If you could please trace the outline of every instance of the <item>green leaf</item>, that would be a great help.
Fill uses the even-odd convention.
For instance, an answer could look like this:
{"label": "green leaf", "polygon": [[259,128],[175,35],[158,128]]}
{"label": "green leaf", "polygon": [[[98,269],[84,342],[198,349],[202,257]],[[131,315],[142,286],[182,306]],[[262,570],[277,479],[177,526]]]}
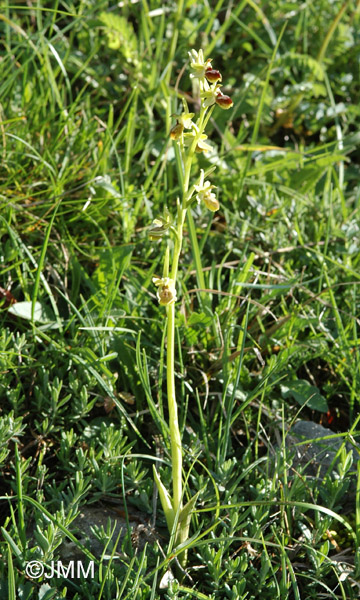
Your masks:
{"label": "green leaf", "polygon": [[137,40],[133,26],[127,19],[121,16],[103,12],[100,15],[100,21],[104,24],[109,48],[120,51],[128,61],[134,62],[134,58],[137,54]]}
{"label": "green leaf", "polygon": [[281,64],[290,67],[296,67],[301,70],[305,72],[310,73],[319,81],[324,81],[324,72],[323,65],[319,61],[308,55],[294,52],[291,51],[285,54],[278,59]]}
{"label": "green leaf", "polygon": [[203,312],[198,313],[196,312],[192,312],[188,320],[188,321],[187,325],[191,327],[195,325],[195,326],[199,326],[208,327],[211,325],[213,319],[208,315],[207,315]]}
{"label": "green leaf", "polygon": [[57,594],[57,590],[53,588],[48,584],[44,582],[39,589],[38,600],[50,600],[56,596]]}
{"label": "green leaf", "polygon": [[299,380],[282,383],[281,388],[281,392],[284,399],[291,397],[301,405],[305,405],[312,409],[321,412],[328,412],[328,407],[326,399],[321,395],[318,388],[312,385],[307,380],[303,380]]}
{"label": "green leaf", "polygon": [[[15,302],[13,305],[9,307],[8,312],[16,316],[24,319],[31,320],[31,316],[32,302],[30,301]],[[41,303],[38,300],[35,304],[34,319],[35,322],[45,323],[49,323],[50,321],[47,315],[45,306]]]}
{"label": "green leaf", "polygon": [[8,545],[8,596],[9,600],[16,600],[15,581],[14,569],[13,565],[11,549],[10,545]]}
{"label": "green leaf", "polygon": [[185,524],[185,527],[189,528],[190,523],[191,515],[193,511],[200,492],[197,492],[187,503],[182,509],[179,516],[179,523],[184,526]]}
{"label": "green leaf", "polygon": [[121,200],[122,198],[121,194],[116,188],[112,182],[110,177],[107,175],[102,176],[98,176],[92,185],[95,191],[98,189],[105,191],[109,197],[109,198],[113,198]]}
{"label": "green leaf", "polygon": [[113,285],[115,280],[119,283],[123,273],[127,269],[134,248],[134,244],[126,244],[128,245],[117,246],[107,249],[102,250],[99,257],[98,266],[95,270],[92,276],[92,281],[96,284],[97,288],[107,291],[111,285]]}
{"label": "green leaf", "polygon": [[153,472],[154,478],[159,494],[162,506],[165,516],[169,532],[171,533],[174,521],[174,511],[171,500],[169,494],[161,480],[159,475],[156,469],[153,465]]}

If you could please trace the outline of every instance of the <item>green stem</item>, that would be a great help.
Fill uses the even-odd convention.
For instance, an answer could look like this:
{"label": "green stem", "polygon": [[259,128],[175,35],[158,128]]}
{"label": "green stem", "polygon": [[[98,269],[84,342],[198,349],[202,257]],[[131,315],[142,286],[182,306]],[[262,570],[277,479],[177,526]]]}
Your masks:
{"label": "green stem", "polygon": [[[173,488],[173,498],[172,502],[175,513],[182,508],[182,453],[181,436],[179,427],[175,385],[175,303],[168,305],[167,313],[167,389],[169,416],[170,439],[172,468]],[[177,230],[171,272],[171,277],[176,283],[179,262],[182,246],[184,220],[186,216],[186,198],[189,185],[191,166],[191,162],[188,155],[185,168],[183,188],[183,200],[181,208],[178,205],[178,215]]]}
{"label": "green stem", "polygon": [[[154,476],[170,533],[173,529],[175,520],[177,520],[177,526],[175,534],[175,546],[185,541],[188,537],[191,515],[196,499],[196,495],[183,507],[182,470],[182,447],[178,416],[178,408],[176,400],[175,375],[175,302],[167,305],[167,350],[166,354],[167,378],[167,389],[171,456],[173,489],[173,497],[171,498],[155,469]],[[209,111],[208,119],[204,118],[208,109],[202,107],[197,126],[197,132],[187,152],[181,142],[182,170],[181,184],[182,190],[182,200],[177,202],[177,219],[171,268],[169,276],[176,283],[183,238],[183,229],[190,198],[194,191],[194,185],[189,192],[190,184],[191,169],[196,147],[212,111]],[[167,249],[164,272],[166,277],[169,270],[168,266],[169,251]],[[185,566],[186,558],[186,551],[179,556],[180,562]]]}
{"label": "green stem", "polygon": [[[174,512],[180,511],[182,507],[182,450],[181,437],[178,419],[178,409],[176,400],[175,379],[175,304],[170,304],[167,308],[167,388],[171,454],[173,486],[173,496],[172,503]],[[184,221],[186,217],[188,196],[192,162],[198,140],[203,130],[203,122],[206,109],[202,109],[200,114],[199,123],[199,133],[195,138],[187,154],[184,165],[184,173],[182,189],[182,203],[178,207],[178,214],[174,250],[170,276],[176,283],[180,256],[182,247]]]}
{"label": "green stem", "polygon": [[173,498],[172,502],[174,511],[180,510],[182,505],[182,453],[181,438],[178,419],[178,412],[176,399],[174,361],[175,361],[175,304],[168,305],[167,314],[168,318],[167,325],[167,387],[169,418],[172,469],[173,487]]}

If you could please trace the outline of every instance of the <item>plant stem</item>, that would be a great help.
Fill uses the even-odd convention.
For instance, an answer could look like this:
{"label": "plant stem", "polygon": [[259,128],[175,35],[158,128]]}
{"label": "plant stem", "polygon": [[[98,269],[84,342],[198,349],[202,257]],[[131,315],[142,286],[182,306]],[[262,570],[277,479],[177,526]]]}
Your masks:
{"label": "plant stem", "polygon": [[[171,454],[173,486],[173,495],[172,502],[174,513],[181,510],[182,506],[182,451],[181,436],[179,427],[175,385],[175,305],[174,303],[167,306],[167,388],[169,419]],[[196,145],[203,129],[202,127],[205,111],[203,108],[200,113],[199,126],[199,132],[188,151],[183,167],[184,171],[182,195],[182,203],[178,207],[177,227],[175,241],[170,277],[176,281],[182,245],[183,235],[183,228],[186,216],[189,186],[192,162],[195,151]]]}
{"label": "plant stem", "polygon": [[181,509],[182,503],[182,452],[181,439],[178,418],[178,412],[176,400],[175,383],[175,372],[174,368],[175,356],[175,306],[172,304],[168,306],[167,335],[167,387],[169,418],[171,453],[172,470],[173,486],[173,497],[172,502],[174,511]]}
{"label": "plant stem", "polygon": [[[189,531],[191,515],[198,495],[193,496],[183,509],[182,466],[182,447],[178,416],[178,409],[176,399],[175,376],[175,301],[167,304],[167,350],[166,355],[167,377],[167,389],[171,456],[173,491],[172,499],[154,468],[154,474],[170,534],[174,528],[174,522],[177,520],[174,542],[176,546],[186,541]],[[177,201],[177,218],[170,274],[168,261],[169,257],[169,246],[166,253],[164,270],[165,278],[169,274],[172,281],[176,284],[183,239],[183,229],[190,198],[194,192],[194,185],[189,192],[192,163],[197,146],[212,111],[209,111],[208,119],[204,119],[208,108],[202,107],[200,113],[195,134],[190,147],[185,152],[183,140],[181,144],[182,172],[181,182],[182,192],[182,199]],[[186,550],[179,555],[179,561],[184,566],[186,562]]]}
{"label": "plant stem", "polygon": [[[172,500],[174,512],[181,510],[182,504],[182,451],[181,438],[178,419],[178,411],[176,399],[175,382],[175,303],[168,305],[167,313],[167,388],[171,452],[173,487],[173,498]],[[191,161],[187,160],[186,164],[183,188],[183,200],[181,208],[178,206],[178,212],[177,233],[175,239],[175,244],[171,272],[171,278],[176,282],[180,255],[182,247],[183,231],[183,227],[186,215],[186,200],[189,183],[191,167]]]}

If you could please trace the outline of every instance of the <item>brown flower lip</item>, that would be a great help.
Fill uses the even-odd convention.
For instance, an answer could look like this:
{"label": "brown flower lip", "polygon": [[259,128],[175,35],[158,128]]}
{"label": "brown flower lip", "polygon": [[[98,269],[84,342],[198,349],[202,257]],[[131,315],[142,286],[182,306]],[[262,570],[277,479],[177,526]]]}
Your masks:
{"label": "brown flower lip", "polygon": [[174,295],[173,291],[169,289],[169,287],[164,285],[160,288],[159,293],[160,304],[162,305],[166,305],[171,303],[174,299]]}
{"label": "brown flower lip", "polygon": [[222,108],[224,109],[228,109],[232,107],[233,106],[233,102],[231,98],[228,96],[221,93],[219,93],[216,98],[215,102]]}
{"label": "brown flower lip", "polygon": [[205,76],[207,80],[213,83],[214,82],[220,81],[222,80],[222,76],[220,72],[218,70],[210,68],[207,68],[205,72]]}
{"label": "brown flower lip", "polygon": [[181,136],[184,129],[184,127],[182,123],[178,123],[171,129],[170,134],[171,139],[176,140],[178,140]]}

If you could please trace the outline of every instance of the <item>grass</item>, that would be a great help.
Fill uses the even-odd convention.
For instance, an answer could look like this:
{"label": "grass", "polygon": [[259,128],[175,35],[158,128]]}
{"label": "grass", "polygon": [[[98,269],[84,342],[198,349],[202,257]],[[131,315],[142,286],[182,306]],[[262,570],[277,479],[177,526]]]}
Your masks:
{"label": "grass", "polygon": [[[0,598],[93,600],[174,598],[294,600],[359,598],[360,474],[358,461],[359,379],[359,87],[358,83],[359,3],[321,0],[317,3],[253,2],[124,2],[121,7],[101,2],[4,4],[0,11],[1,44],[0,129],[2,164],[0,170],[1,325],[0,434]],[[167,419],[164,310],[157,303],[152,277],[161,273],[164,244],[150,241],[147,232],[152,221],[175,207],[180,192],[176,156],[168,136],[184,92],[193,109],[188,73],[181,71],[189,49],[202,47],[226,76],[224,91],[232,96],[234,108],[214,114],[207,131],[214,152],[197,158],[196,169],[217,165],[213,178],[222,208],[214,215],[194,208],[185,225],[176,321],[176,385],[183,450],[185,500],[199,493],[189,538],[187,571],[176,571],[176,558],[185,549],[174,546],[154,490],[152,469],[155,464],[167,489],[171,486],[170,452]],[[296,462],[293,444],[287,445],[288,428],[299,419],[321,423],[343,442],[331,467],[314,475]],[[110,534],[115,524],[93,530],[104,550],[97,556],[81,540],[73,520],[87,506],[116,506],[120,503],[128,524],[127,535],[118,539]],[[95,577],[29,577],[24,567],[34,559],[46,565],[60,559],[62,542],[70,539],[85,561],[94,560]],[[138,547],[131,540],[130,518],[139,511],[156,529],[156,539]],[[164,583],[170,569],[176,578]]]}

